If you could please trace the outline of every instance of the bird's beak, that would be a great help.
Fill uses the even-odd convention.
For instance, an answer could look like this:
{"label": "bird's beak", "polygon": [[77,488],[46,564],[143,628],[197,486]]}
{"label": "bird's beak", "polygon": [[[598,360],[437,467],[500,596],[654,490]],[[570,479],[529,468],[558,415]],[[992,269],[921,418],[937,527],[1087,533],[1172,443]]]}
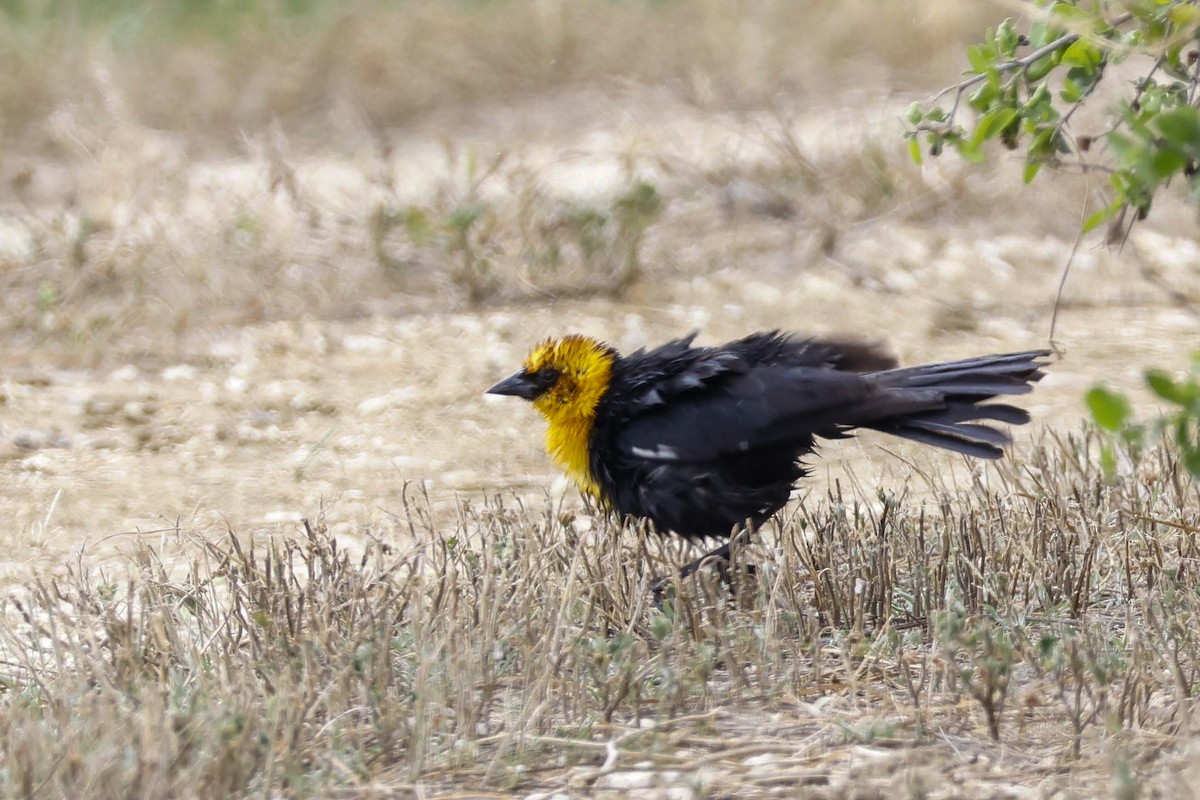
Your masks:
{"label": "bird's beak", "polygon": [[519,397],[528,400],[534,400],[541,392],[541,388],[533,381],[528,373],[521,371],[497,383],[488,389],[485,393],[490,394]]}

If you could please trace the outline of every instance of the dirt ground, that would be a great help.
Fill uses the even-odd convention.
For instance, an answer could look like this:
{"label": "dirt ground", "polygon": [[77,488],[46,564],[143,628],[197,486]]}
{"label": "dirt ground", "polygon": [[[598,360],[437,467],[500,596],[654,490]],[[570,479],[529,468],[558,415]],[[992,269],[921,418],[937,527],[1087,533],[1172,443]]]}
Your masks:
{"label": "dirt ground", "polygon": [[[228,529],[292,535],[300,519],[323,513],[341,543],[360,548],[369,536],[397,536],[405,493],[423,487],[435,512],[451,521],[460,502],[488,493],[579,501],[541,452],[541,420],[519,401],[483,396],[485,388],[517,367],[527,348],[546,335],[580,330],[630,350],[698,329],[707,344],[768,327],[886,342],[905,364],[1047,345],[1059,277],[1072,251],[1086,186],[1020,188],[1017,166],[1005,161],[976,173],[950,159],[918,168],[905,165],[897,117],[915,94],[888,90],[821,113],[715,112],[655,90],[585,88],[481,111],[468,119],[411,126],[382,154],[368,141],[247,148],[241,154],[205,154],[182,138],[130,124],[108,128],[91,158],[30,155],[3,167],[12,189],[0,212],[0,250],[7,310],[38,306],[47,256],[38,244],[93,219],[101,225],[86,258],[109,262],[108,272],[61,268],[74,292],[71,305],[46,302],[23,325],[4,327],[0,360],[0,581],[12,582],[71,563],[104,564],[136,537],[170,536],[179,528],[219,537]],[[541,192],[570,201],[610,197],[630,172],[659,186],[667,205],[644,244],[645,273],[623,297],[554,297],[531,286],[473,308],[458,286],[428,276],[408,282],[379,276],[364,232],[384,184],[410,203],[435,197],[461,168],[444,143],[449,139],[478,154],[508,152],[505,170],[536,175]],[[1062,354],[1026,405],[1036,422],[1020,434],[1014,457],[1043,428],[1070,433],[1084,418],[1081,394],[1096,381],[1137,393],[1145,365],[1180,368],[1198,340],[1199,244],[1192,210],[1167,202],[1118,251],[1102,247],[1096,233],[1079,243],[1053,337]],[[951,487],[972,465],[869,436],[828,446],[813,480],[818,488],[849,477],[865,486],[911,484],[917,492]],[[151,310],[104,337],[76,337],[63,317],[85,316],[112,299],[106,286],[131,280],[121,253],[142,254],[169,240],[178,250],[147,268],[177,288],[138,300]],[[877,148],[904,186],[874,211],[833,202],[838,169],[856,170]],[[780,133],[829,174],[820,186],[801,191],[770,182],[780,165]],[[192,266],[177,257],[187,246],[205,269],[204,315],[171,329],[153,308],[188,309]],[[268,282],[220,260],[229,250],[205,250],[205,236],[240,236],[246,234]],[[309,284],[311,306],[278,299],[297,284]],[[991,755],[961,768],[981,773],[1009,768]],[[212,312],[222,303],[267,308],[258,315]],[[948,750],[940,749],[921,774],[936,782]],[[1075,796],[1051,782],[1019,796]],[[781,196],[794,210],[776,215],[762,199]],[[280,163],[296,183],[291,191],[277,187]],[[494,203],[509,202],[505,183],[492,181]],[[859,760],[885,757],[864,746],[846,757]],[[239,228],[234,216],[247,208],[258,222]]]}
{"label": "dirt ground", "polygon": [[[292,319],[198,331],[159,347],[142,336],[91,347],[85,360],[70,345],[11,334],[0,392],[0,499],[5,511],[5,575],[119,549],[124,537],[183,527],[204,531],[270,526],[284,532],[322,507],[337,531],[353,540],[396,513],[405,484],[424,483],[435,507],[451,512],[460,497],[497,491],[574,496],[540,451],[541,421],[518,401],[482,396],[483,389],[518,365],[526,349],[544,335],[582,330],[629,350],[698,329],[704,343],[775,327],[815,334],[850,333],[887,343],[906,363],[1046,345],[1057,284],[1073,244],[1070,216],[1056,235],[1021,204],[1003,169],[986,177],[1000,212],[992,216],[977,195],[923,222],[885,214],[844,230],[833,256],[819,251],[806,214],[782,221],[735,205],[729,185],[706,187],[674,216],[670,205],[651,235],[648,259],[660,264],[619,303],[606,299],[519,299],[475,310],[393,289],[382,312],[343,320],[298,314]],[[1137,272],[1147,258],[1162,281],[1188,292],[1198,251],[1194,230],[1160,231],[1151,220],[1121,254],[1085,240],[1076,256],[1055,334],[1064,356],[1027,404],[1039,425],[1071,431],[1082,417],[1081,393],[1096,381],[1135,390],[1145,364],[1180,366],[1200,327],[1197,316]],[[603,195],[614,182],[624,153],[670,151],[699,169],[719,158],[726,170],[751,169],[762,161],[761,117],[708,117],[686,106],[650,108],[645,98],[607,97],[607,113],[567,130],[540,127],[545,103],[510,109],[489,128],[464,132],[482,150],[526,130],[543,130],[517,152],[555,192]],[[370,188],[370,160],[319,153],[289,156],[309,202],[326,212],[365,216],[355,199]],[[230,191],[264,198],[287,220],[302,213],[263,186],[269,164],[245,159],[188,166],[196,206],[218,206]],[[822,466],[853,464],[860,481],[905,481],[910,468],[886,454],[894,445],[873,437],[828,447]],[[437,185],[438,145],[432,134],[408,137],[391,164],[413,194]],[[819,120],[800,121],[792,132],[820,158],[833,133]],[[922,178],[936,194],[962,167],[927,166]],[[12,243],[48,209],[6,218]],[[862,118],[861,141],[878,130],[884,107]],[[135,227],[155,218],[151,210],[123,223]],[[559,103],[595,102],[587,98],[559,98]]]}

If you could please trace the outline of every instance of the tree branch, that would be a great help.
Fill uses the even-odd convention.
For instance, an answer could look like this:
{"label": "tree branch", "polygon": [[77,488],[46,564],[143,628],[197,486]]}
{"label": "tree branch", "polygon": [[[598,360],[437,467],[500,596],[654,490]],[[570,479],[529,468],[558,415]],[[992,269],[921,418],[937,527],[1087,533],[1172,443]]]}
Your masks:
{"label": "tree branch", "polygon": [[[994,65],[997,72],[1004,73],[1019,69],[1024,70],[1040,59],[1050,54],[1068,47],[1080,39],[1082,34],[1068,33],[1024,56]],[[963,92],[986,79],[988,74],[986,71],[972,76],[961,82],[944,88],[932,96],[928,102],[932,103],[954,90],[956,94],[954,107],[948,116],[951,123]],[[1124,13],[1110,23],[1110,27],[1114,28],[1124,24],[1133,19],[1132,13]]]}

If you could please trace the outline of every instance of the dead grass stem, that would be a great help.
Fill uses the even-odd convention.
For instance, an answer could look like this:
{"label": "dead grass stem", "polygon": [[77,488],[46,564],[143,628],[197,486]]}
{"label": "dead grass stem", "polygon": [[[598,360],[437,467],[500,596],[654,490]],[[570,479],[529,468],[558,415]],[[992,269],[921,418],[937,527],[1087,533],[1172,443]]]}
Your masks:
{"label": "dead grass stem", "polygon": [[1107,752],[1142,758],[1195,734],[1194,697],[1200,678],[1199,596],[1193,578],[1200,503],[1170,454],[1149,453],[1116,481],[1090,466],[1088,437],[1048,438],[1026,461],[978,475],[974,488],[928,503],[845,492],[801,502],[794,517],[745,550],[759,568],[734,602],[713,575],[683,582],[661,612],[649,602],[648,581],[678,561],[671,544],[588,517],[511,505],[499,497],[465,504],[453,529],[435,528],[415,496],[394,535],[377,533],[363,557],[352,560],[316,519],[294,538],[263,541],[250,532],[210,540],[184,530],[131,550],[125,575],[80,565],[12,590],[0,628],[2,785],[5,796],[57,797],[391,796],[468,787],[498,791],[568,790],[629,780],[714,787],[741,780],[748,794],[816,780],[849,747],[988,749],[990,740],[1061,769],[1100,769]]}

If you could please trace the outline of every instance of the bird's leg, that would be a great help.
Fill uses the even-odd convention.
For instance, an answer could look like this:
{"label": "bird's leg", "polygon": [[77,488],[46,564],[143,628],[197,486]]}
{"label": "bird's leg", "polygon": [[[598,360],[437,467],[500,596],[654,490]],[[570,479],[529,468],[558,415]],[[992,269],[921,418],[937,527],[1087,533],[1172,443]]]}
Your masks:
{"label": "bird's leg", "polygon": [[[750,540],[751,535],[757,530],[757,524],[749,522],[737,529],[725,543],[680,568],[678,572],[679,579],[685,579],[710,562],[715,561],[721,578],[734,593],[733,574],[733,554]],[[651,582],[650,589],[656,598],[660,598],[663,590],[671,578],[661,578]],[[751,564],[746,570],[753,572],[754,568]]]}
{"label": "bird's leg", "polygon": [[695,573],[699,568],[712,559],[727,563],[730,559],[732,539],[680,568],[678,573],[681,580]]}
{"label": "bird's leg", "polygon": [[731,595],[736,597],[737,593],[735,578],[740,573],[752,575],[757,571],[756,565],[740,563],[740,551],[751,539],[758,527],[758,522],[751,520],[736,530],[731,537],[729,542],[724,546],[725,554],[724,559],[717,562],[717,569],[722,579],[726,583]]}

